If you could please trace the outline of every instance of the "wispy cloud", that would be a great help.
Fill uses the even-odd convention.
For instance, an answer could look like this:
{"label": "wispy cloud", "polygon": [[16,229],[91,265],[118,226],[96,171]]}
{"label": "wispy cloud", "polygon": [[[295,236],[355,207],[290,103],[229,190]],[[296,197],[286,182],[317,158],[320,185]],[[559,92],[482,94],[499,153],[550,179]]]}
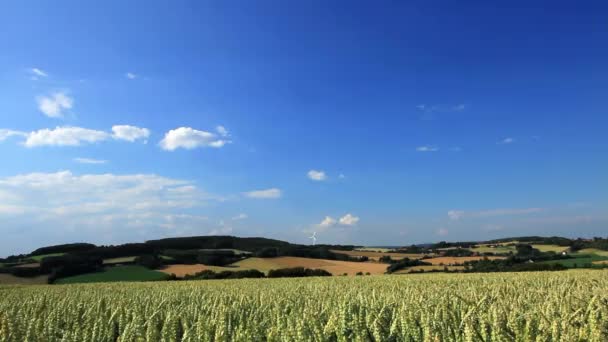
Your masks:
{"label": "wispy cloud", "polygon": [[[198,130],[188,127],[181,127],[167,132],[159,144],[162,149],[168,151],[173,151],[180,148],[191,150],[192,149],[204,147],[220,148],[232,142],[224,135]],[[227,134],[229,133],[223,128],[222,133]]]}
{"label": "wispy cloud", "polygon": [[116,139],[130,141],[128,142],[133,142],[137,140],[142,139],[146,142],[148,137],[149,137],[150,133],[149,129],[145,128],[135,127],[137,126],[123,125],[114,125],[112,128],[113,133],[113,137]]}
{"label": "wispy cloud", "polygon": [[126,78],[132,80],[136,79],[139,76],[131,72],[127,72],[125,75]]}
{"label": "wispy cloud", "polygon": [[78,127],[67,127],[57,127],[54,129],[43,129],[29,133],[24,144],[27,147],[50,146],[79,146],[85,143],[94,143],[109,139],[109,134],[103,131],[89,129]]}
{"label": "wispy cloud", "polygon": [[327,177],[324,171],[310,170],[307,174],[308,178],[314,181],[323,181],[327,179]]}
{"label": "wispy cloud", "polygon": [[481,218],[501,216],[516,215],[524,215],[529,214],[538,213],[544,210],[543,208],[533,208],[511,209],[506,209],[503,208],[499,209],[494,209],[478,211],[451,210],[447,214],[451,220],[458,220],[466,218]]}
{"label": "wispy cloud", "polygon": [[441,236],[443,237],[448,235],[449,233],[448,229],[442,228],[441,228],[436,231],[436,235]]}
{"label": "wispy cloud", "polygon": [[282,196],[282,192],[280,189],[276,188],[272,188],[268,189],[260,190],[255,190],[247,192],[244,193],[245,196],[250,198],[259,199],[277,199],[281,197]]}
{"label": "wispy cloud", "polygon": [[511,144],[515,142],[515,139],[511,137],[507,137],[497,143],[500,144]]}
{"label": "wispy cloud", "polygon": [[434,146],[420,146],[416,148],[416,151],[421,152],[434,152],[439,151],[439,148]]}
{"label": "wispy cloud", "polygon": [[139,139],[143,139],[149,135],[149,130],[133,126],[124,125],[112,127],[113,134],[105,131],[71,126],[59,126],[52,129],[46,128],[31,132],[27,132],[4,129],[0,129],[0,142],[12,136],[18,136],[24,138],[23,145],[30,148],[44,146],[79,146],[87,144],[96,143],[112,139],[133,142]]}
{"label": "wispy cloud", "polygon": [[81,164],[106,164],[107,162],[107,160],[94,159],[90,158],[83,158],[77,157],[79,158],[74,158],[74,161]]}
{"label": "wispy cloud", "polygon": [[6,129],[0,129],[0,142],[1,142],[11,137],[15,136],[26,137],[27,135],[27,133],[19,131]]}
{"label": "wispy cloud", "polygon": [[74,102],[73,98],[69,97],[66,93],[62,92],[58,92],[45,96],[39,96],[36,98],[38,105],[39,110],[45,115],[51,118],[62,118],[64,115],[64,111],[72,108]]}
{"label": "wispy cloud", "polygon": [[426,120],[432,120],[436,118],[436,114],[443,113],[460,112],[466,110],[466,105],[464,104],[447,105],[431,104],[420,104],[416,106],[416,109],[422,113],[421,119]]}
{"label": "wispy cloud", "polygon": [[232,217],[233,222],[234,221],[243,220],[248,218],[248,215],[244,213],[241,213],[237,215]]}
{"label": "wispy cloud", "polygon": [[38,68],[31,68],[27,70],[30,73],[32,81],[33,80],[38,80],[38,78],[43,77],[43,78],[48,77],[48,73]]}

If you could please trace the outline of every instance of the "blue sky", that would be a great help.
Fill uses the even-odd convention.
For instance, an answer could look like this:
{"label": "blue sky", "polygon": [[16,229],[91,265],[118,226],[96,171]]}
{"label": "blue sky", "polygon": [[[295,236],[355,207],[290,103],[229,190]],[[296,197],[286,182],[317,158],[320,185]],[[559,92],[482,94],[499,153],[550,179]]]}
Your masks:
{"label": "blue sky", "polygon": [[68,1],[58,3],[22,1],[3,4],[0,13],[0,195],[0,255],[23,252],[42,245],[78,241],[108,244],[170,236],[216,234],[271,237],[302,243],[316,230],[318,242],[393,245],[443,240],[476,240],[518,235],[606,236],[608,224],[608,116],[608,46],[607,5],[603,2],[510,2],[501,6],[479,2],[238,1],[229,2],[109,1],[97,4]]}

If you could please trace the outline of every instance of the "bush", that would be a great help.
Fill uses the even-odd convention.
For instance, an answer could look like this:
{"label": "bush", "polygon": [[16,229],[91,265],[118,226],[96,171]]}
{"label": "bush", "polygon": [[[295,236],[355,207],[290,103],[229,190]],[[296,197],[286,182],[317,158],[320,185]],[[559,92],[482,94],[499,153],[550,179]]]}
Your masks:
{"label": "bush", "polygon": [[392,256],[384,255],[379,258],[379,262],[383,263],[387,263],[389,264],[393,263],[393,259],[390,257]]}

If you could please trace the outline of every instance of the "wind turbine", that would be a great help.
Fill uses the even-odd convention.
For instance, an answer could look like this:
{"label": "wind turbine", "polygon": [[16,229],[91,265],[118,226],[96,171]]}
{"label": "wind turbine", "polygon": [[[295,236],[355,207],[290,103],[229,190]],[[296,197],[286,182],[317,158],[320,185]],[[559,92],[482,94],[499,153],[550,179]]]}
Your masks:
{"label": "wind turbine", "polygon": [[313,241],[312,243],[313,247],[316,243],[317,238],[316,237],[316,232],[317,231],[313,232],[312,236],[308,237]]}

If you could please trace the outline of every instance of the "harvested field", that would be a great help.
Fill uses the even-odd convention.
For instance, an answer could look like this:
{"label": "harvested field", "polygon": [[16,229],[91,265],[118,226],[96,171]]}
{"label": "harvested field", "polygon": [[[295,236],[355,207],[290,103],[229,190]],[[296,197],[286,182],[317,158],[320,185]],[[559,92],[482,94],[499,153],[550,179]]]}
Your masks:
{"label": "harvested field", "polygon": [[275,258],[249,258],[233,264],[241,269],[256,269],[265,273],[273,269],[296,267],[301,267],[326,270],[334,275],[341,275],[345,273],[349,275],[354,275],[359,272],[374,274],[384,274],[388,265],[384,264],[364,262],[355,262],[339,261],[323,259],[314,259],[295,257],[279,257]]}
{"label": "harvested field", "polygon": [[412,259],[418,259],[422,258],[425,254],[418,254],[396,253],[388,253],[382,252],[364,251],[356,250],[352,251],[334,250],[330,251],[337,254],[343,254],[348,255],[353,257],[362,256],[366,256],[371,260],[378,261],[380,257],[385,256],[390,256],[394,260],[400,260],[406,257]]}
{"label": "harvested field", "polygon": [[468,261],[472,261],[481,260],[485,258],[490,260],[505,259],[505,257],[495,256],[479,256],[475,257],[440,257],[423,260],[432,264],[433,265],[461,265]]}
{"label": "harvested field", "polygon": [[175,264],[166,266],[158,271],[168,274],[175,274],[177,277],[181,278],[187,275],[193,275],[199,272],[206,270],[211,270],[215,272],[218,272],[226,270],[234,271],[243,269],[236,267],[227,267],[209,266],[202,264]]}

